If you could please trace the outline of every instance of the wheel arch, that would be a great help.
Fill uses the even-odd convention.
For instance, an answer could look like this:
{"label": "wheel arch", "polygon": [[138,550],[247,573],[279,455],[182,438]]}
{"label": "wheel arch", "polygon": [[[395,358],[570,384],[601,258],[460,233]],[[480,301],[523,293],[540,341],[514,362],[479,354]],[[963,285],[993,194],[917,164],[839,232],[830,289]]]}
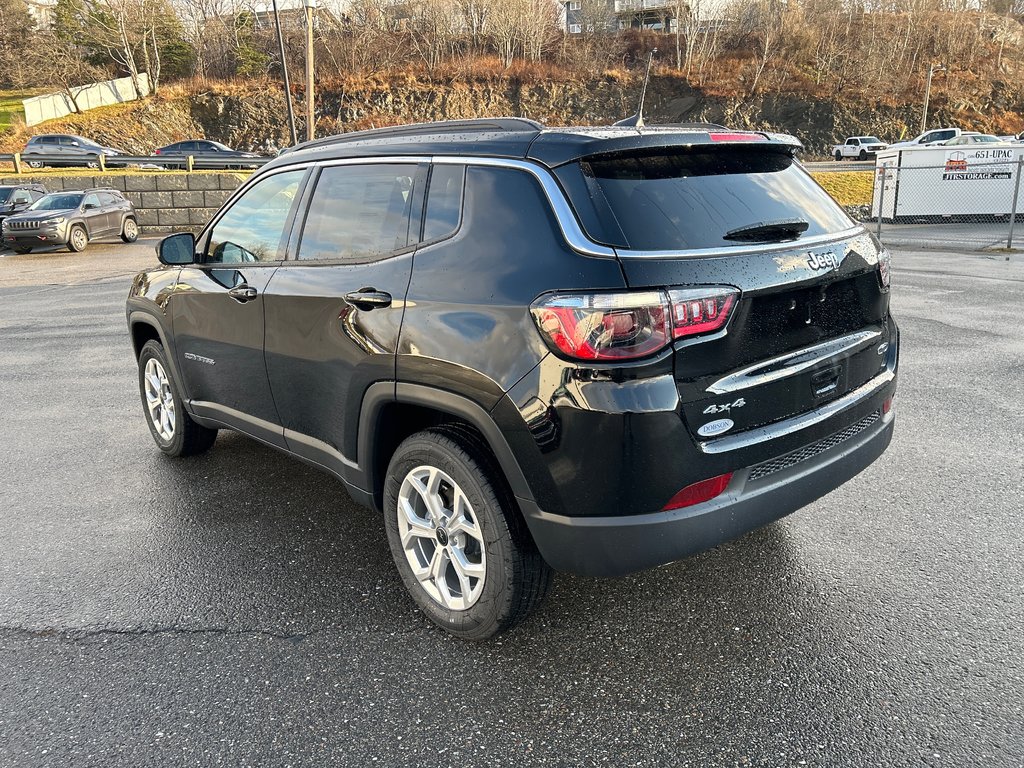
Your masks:
{"label": "wheel arch", "polygon": [[429,386],[406,383],[380,382],[371,386],[364,395],[358,427],[357,460],[376,508],[382,508],[384,481],[391,456],[403,439],[423,429],[453,421],[461,422],[477,432],[499,466],[513,496],[532,502],[534,497],[524,473],[503,434],[488,412],[480,405],[465,397]]}
{"label": "wheel arch", "polygon": [[128,316],[128,324],[134,356],[137,361],[143,347],[148,340],[155,340],[163,347],[168,365],[187,408],[189,408],[189,395],[186,385],[179,369],[171,337],[165,330],[159,318],[148,311],[140,309],[132,309]]}

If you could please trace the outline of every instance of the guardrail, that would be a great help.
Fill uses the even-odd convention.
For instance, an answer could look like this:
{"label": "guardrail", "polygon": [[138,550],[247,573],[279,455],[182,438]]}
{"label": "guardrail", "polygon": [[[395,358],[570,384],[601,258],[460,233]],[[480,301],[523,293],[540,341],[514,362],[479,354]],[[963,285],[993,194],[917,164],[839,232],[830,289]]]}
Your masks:
{"label": "guardrail", "polygon": [[97,154],[71,158],[66,155],[34,153],[27,154],[15,153],[13,154],[0,154],[0,163],[10,163],[17,175],[23,174],[27,168],[51,166],[60,167],[78,167],[95,168],[101,172],[131,166],[151,166],[155,169],[173,169],[190,171],[201,170],[231,170],[236,169],[249,170],[261,167],[275,158],[259,157],[251,158],[233,157],[217,158],[204,156],[160,155],[149,155],[145,156],[125,155],[108,156]]}

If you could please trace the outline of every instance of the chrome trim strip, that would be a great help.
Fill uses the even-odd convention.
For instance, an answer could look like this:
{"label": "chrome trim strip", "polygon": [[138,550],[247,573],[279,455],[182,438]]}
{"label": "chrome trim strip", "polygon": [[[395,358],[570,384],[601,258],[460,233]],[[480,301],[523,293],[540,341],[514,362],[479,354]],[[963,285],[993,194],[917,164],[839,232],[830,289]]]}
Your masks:
{"label": "chrome trim strip", "polygon": [[646,251],[619,249],[617,253],[620,258],[641,259],[677,259],[700,258],[723,256],[740,256],[753,253],[761,253],[801,249],[828,244],[863,235],[868,232],[863,225],[857,225],[841,232],[824,234],[785,243],[739,244],[735,246],[715,248],[663,251]]}
{"label": "chrome trim strip", "polygon": [[881,338],[881,331],[860,331],[770,359],[750,366],[723,377],[709,386],[706,391],[713,394],[723,394],[771,383],[797,374],[810,368],[825,359],[871,343]]}
{"label": "chrome trim strip", "polygon": [[807,413],[773,424],[749,430],[743,433],[698,443],[701,451],[707,454],[720,454],[748,447],[787,435],[821,422],[854,405],[872,396],[894,380],[895,374],[893,370],[887,370],[855,390],[834,401]]}
{"label": "chrome trim strip", "polygon": [[501,158],[474,157],[435,156],[429,159],[435,164],[497,167],[517,169],[530,173],[539,181],[554,211],[565,241],[575,250],[586,255],[613,258],[617,255],[615,249],[595,243],[588,238],[583,231],[561,188],[547,169],[529,161]]}

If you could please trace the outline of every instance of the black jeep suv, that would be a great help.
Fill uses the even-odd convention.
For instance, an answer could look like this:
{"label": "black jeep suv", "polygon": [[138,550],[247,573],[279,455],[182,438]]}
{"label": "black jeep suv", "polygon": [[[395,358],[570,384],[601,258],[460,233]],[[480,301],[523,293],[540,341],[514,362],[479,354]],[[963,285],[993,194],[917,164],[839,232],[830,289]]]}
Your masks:
{"label": "black jeep suv", "polygon": [[549,129],[528,120],[506,119],[433,124],[363,132],[307,143],[272,162],[243,185],[198,237],[174,234],[160,245],[161,266],[136,277],[126,305],[146,417],[159,449],[176,457],[209,449],[219,427],[240,431],[338,475],[356,501],[382,510],[395,563],[415,602],[437,624],[462,637],[483,639],[520,621],[544,597],[553,569],[608,577],[667,563],[738,536],[803,507],[856,475],[884,452],[893,431],[899,332],[889,312],[889,254],[838,207],[793,158],[799,143],[787,136],[715,129]]}

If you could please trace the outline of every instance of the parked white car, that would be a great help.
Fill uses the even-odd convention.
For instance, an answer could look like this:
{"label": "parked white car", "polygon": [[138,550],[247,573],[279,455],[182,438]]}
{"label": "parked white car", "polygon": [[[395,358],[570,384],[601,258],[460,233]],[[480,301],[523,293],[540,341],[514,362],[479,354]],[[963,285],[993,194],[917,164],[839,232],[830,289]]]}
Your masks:
{"label": "parked white car", "polygon": [[939,144],[947,142],[960,136],[964,132],[960,129],[951,127],[928,131],[911,140],[891,144],[889,148],[900,148],[914,146],[927,146]]}
{"label": "parked white car", "polygon": [[944,146],[956,146],[986,144],[1005,143],[1008,141],[1014,141],[1013,136],[1009,139],[1003,139],[994,135],[975,132],[962,132],[960,136],[954,138],[944,142]]}
{"label": "parked white car", "polygon": [[833,154],[836,161],[840,161],[846,158],[865,160],[873,158],[877,152],[885,149],[889,146],[876,137],[872,136],[849,137],[843,144],[834,145]]}

